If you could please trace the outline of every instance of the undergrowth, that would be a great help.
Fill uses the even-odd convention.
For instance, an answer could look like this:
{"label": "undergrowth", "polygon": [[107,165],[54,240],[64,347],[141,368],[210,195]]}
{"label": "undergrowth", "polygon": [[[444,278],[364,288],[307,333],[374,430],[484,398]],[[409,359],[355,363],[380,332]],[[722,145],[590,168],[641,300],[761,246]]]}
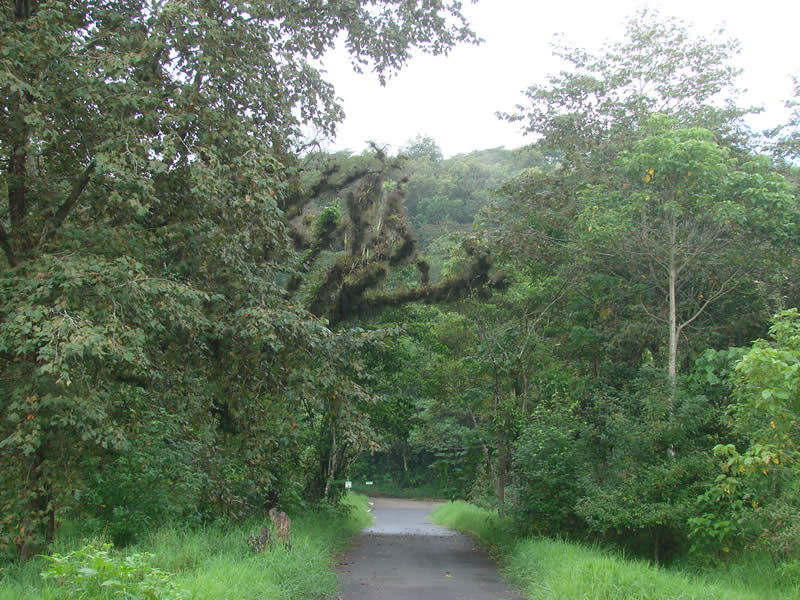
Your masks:
{"label": "undergrowth", "polygon": [[152,600],[296,600],[336,596],[338,579],[332,569],[333,555],[344,547],[348,539],[371,521],[365,496],[350,494],[343,501],[348,510],[327,508],[309,510],[292,518],[291,550],[279,545],[258,555],[252,552],[245,541],[246,537],[264,526],[266,522],[252,521],[243,525],[218,524],[196,529],[167,526],[145,533],[138,544],[118,551],[112,550],[104,539],[59,538],[49,558],[41,557],[19,564],[0,565],[0,600],[61,600],[75,598],[86,600],[110,600],[118,598]]}
{"label": "undergrowth", "polygon": [[632,560],[610,550],[565,541],[542,538],[515,538],[511,521],[498,518],[496,513],[462,502],[455,502],[439,507],[431,517],[434,522],[471,534],[480,544],[489,547],[500,559],[505,573],[523,592],[529,600],[763,600],[796,600],[800,595],[800,586],[779,578],[770,563],[757,557],[744,559],[727,567],[700,573],[693,573],[687,569],[661,568],[644,561]]}

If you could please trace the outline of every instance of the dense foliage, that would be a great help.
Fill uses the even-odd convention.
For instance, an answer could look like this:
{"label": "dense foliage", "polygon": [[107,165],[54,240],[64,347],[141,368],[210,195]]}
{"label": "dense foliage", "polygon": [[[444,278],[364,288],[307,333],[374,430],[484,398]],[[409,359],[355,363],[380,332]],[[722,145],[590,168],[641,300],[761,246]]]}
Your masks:
{"label": "dense foliage", "polygon": [[[556,49],[569,68],[526,91],[529,104],[506,118],[522,122],[535,139],[526,156],[535,158],[499,188],[484,187],[470,243],[488,250],[495,269],[504,274],[506,289],[487,298],[476,295],[452,307],[385,317],[405,322],[405,335],[389,345],[392,361],[383,360],[377,368],[414,371],[391,380],[395,395],[417,408],[416,419],[386,438],[386,458],[404,453],[402,461],[371,458],[359,464],[365,473],[390,472],[399,480],[438,482],[445,494],[464,494],[513,517],[517,530],[614,542],[660,563],[688,553],[701,562],[721,560],[743,549],[768,549],[779,568],[790,575],[797,569],[800,547],[796,464],[795,312],[781,312],[797,304],[798,212],[796,168],[790,161],[797,119],[772,133],[771,142],[749,134],[742,119],[747,110],[736,105],[735,41],[696,37],[678,22],[644,11],[630,20],[626,38],[595,55],[577,47]],[[425,200],[416,200],[412,220],[426,218],[443,188],[428,186]],[[419,138],[408,147],[432,166],[443,163],[430,144]],[[770,341],[753,341],[767,335],[770,317],[776,313]],[[445,266],[458,264],[458,252],[451,252]],[[774,158],[757,153],[758,148],[775,151]]]}
{"label": "dense foliage", "polygon": [[342,114],[331,86],[311,64],[341,38],[357,69],[370,69],[383,79],[407,62],[411,47],[435,54],[446,53],[455,43],[476,41],[459,12],[459,3],[357,2],[133,2],[17,0],[0,5],[0,186],[6,197],[0,210],[0,245],[4,254],[0,284],[0,355],[3,387],[0,408],[0,545],[25,557],[50,540],[62,519],[82,517],[107,525],[116,542],[127,542],[150,523],[173,518],[191,523],[219,515],[239,517],[254,509],[331,494],[331,482],[370,436],[362,411],[374,398],[361,384],[360,352],[386,334],[328,328],[329,306],[316,307],[293,294],[290,282],[303,271],[291,221],[319,190],[300,181],[298,164],[303,126],[332,134]]}
{"label": "dense foliage", "polygon": [[798,234],[797,109],[786,125],[760,138],[748,131],[736,99],[735,41],[696,37],[681,23],[644,11],[630,19],[625,39],[594,54],[579,48],[557,48],[566,70],[526,90],[528,103],[504,118],[524,123],[533,143],[520,150],[493,149],[444,158],[434,140],[417,136],[395,157],[376,144],[362,155],[313,153],[299,135],[310,127],[331,134],[342,115],[332,89],[311,65],[341,37],[355,64],[384,78],[405,63],[412,48],[444,54],[457,42],[476,42],[456,2],[271,2],[267,4],[46,2],[3,4],[0,26],[0,181],[8,196],[0,212],[0,360],[3,366],[0,412],[0,542],[4,552],[25,557],[45,546],[65,518],[105,528],[117,543],[130,543],[152,522],[242,518],[266,507],[337,499],[346,475],[475,500],[495,508],[519,530],[618,543],[659,563],[690,552],[702,562],[721,560],[741,549],[766,548],[784,573],[800,572],[800,523],[798,499]]}

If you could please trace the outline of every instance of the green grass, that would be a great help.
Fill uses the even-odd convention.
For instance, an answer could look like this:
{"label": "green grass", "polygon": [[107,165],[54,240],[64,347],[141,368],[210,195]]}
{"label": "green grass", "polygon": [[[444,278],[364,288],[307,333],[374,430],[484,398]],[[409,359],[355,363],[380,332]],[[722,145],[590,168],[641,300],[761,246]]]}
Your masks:
{"label": "green grass", "polygon": [[789,600],[797,600],[800,596],[800,589],[780,580],[769,563],[754,558],[729,567],[699,574],[677,569],[658,568],[644,561],[630,560],[608,550],[563,541],[541,538],[514,538],[510,522],[499,519],[496,514],[462,502],[446,504],[435,511],[432,518],[434,522],[472,534],[480,544],[493,547],[500,556],[507,576],[518,585],[529,600]]}
{"label": "green grass", "polygon": [[393,481],[375,481],[373,485],[368,486],[361,482],[353,481],[353,491],[362,494],[373,496],[379,496],[397,498],[403,498],[427,500],[435,500],[447,498],[447,493],[438,486],[431,484],[427,484],[415,487],[404,487]]}
{"label": "green grass", "polygon": [[[367,511],[367,497],[351,494],[342,501],[352,508],[349,512],[326,510],[308,511],[292,518],[292,549],[288,550],[280,546],[260,554],[253,554],[244,539],[267,523],[254,521],[245,526],[215,525],[197,530],[185,530],[169,526],[147,533],[139,543],[120,552],[121,556],[144,552],[153,553],[152,566],[171,574],[171,580],[181,588],[188,591],[190,600],[297,600],[336,596],[338,579],[332,569],[333,555],[344,547],[350,537],[371,522],[372,517]],[[57,600],[64,597],[57,587],[42,582],[39,572],[47,567],[44,559],[35,559],[20,565],[7,565],[0,573],[0,600]],[[65,553],[80,546],[88,540],[69,539],[58,541],[54,552]]]}
{"label": "green grass", "polygon": [[441,506],[435,510],[431,518],[434,523],[452,528],[470,535],[482,546],[488,549],[494,554],[504,554],[507,549],[513,546],[515,539],[511,519],[501,519],[495,511],[490,511],[462,501],[454,501]]}

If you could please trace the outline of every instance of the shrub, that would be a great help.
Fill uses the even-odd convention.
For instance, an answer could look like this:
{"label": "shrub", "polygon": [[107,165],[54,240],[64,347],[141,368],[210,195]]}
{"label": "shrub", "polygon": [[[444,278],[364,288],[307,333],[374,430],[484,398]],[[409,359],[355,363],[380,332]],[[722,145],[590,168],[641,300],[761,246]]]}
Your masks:
{"label": "shrub", "polygon": [[148,553],[139,553],[121,557],[112,557],[110,543],[99,546],[89,545],[65,555],[56,554],[44,557],[50,562],[49,568],[41,574],[43,578],[58,584],[58,597],[70,599],[91,600],[109,600],[115,598],[124,598],[128,600],[181,600],[189,597],[187,592],[182,590],[171,581],[168,574],[150,565],[153,555]]}

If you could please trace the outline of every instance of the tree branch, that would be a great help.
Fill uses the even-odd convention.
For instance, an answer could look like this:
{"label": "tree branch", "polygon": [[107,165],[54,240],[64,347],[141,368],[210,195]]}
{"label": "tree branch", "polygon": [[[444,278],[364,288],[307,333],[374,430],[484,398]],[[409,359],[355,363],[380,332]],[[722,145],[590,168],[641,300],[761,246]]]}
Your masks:
{"label": "tree branch", "polygon": [[652,318],[657,321],[664,323],[669,323],[669,320],[665,318],[657,316],[649,311],[644,303],[641,303],[640,306],[647,316],[651,317]]}
{"label": "tree branch", "polygon": [[726,286],[739,274],[738,270],[728,277],[725,282],[723,282],[718,291],[705,301],[704,303],[696,312],[692,317],[677,327],[677,334],[680,335],[684,328],[689,325],[701,315],[710,304],[729,293],[737,287],[734,285],[726,289]]}
{"label": "tree branch", "polygon": [[543,308],[531,324],[527,327],[527,331],[524,343],[522,345],[517,360],[521,361],[525,353],[532,334],[538,324],[543,318],[549,309],[556,303],[563,298],[563,293],[569,283],[565,281],[554,298]]}
{"label": "tree branch", "polygon": [[74,184],[69,196],[56,212],[51,222],[50,227],[46,227],[40,238],[40,244],[46,239],[50,237],[63,223],[69,215],[89,182],[90,178],[96,167],[96,160],[92,159],[79,178]]}

